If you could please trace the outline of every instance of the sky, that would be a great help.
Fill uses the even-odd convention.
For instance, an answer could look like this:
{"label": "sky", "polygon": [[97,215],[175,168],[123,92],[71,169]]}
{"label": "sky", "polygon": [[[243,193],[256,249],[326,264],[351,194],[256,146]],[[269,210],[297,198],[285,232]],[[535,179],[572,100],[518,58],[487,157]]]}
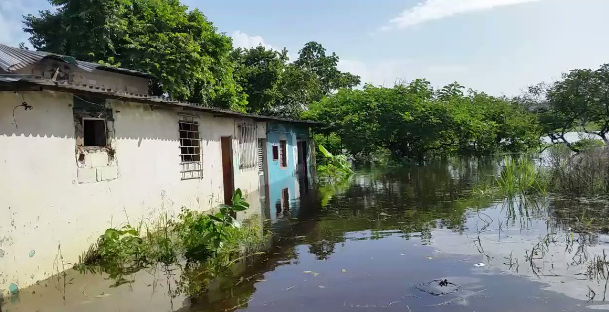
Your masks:
{"label": "sky", "polygon": [[[609,0],[310,0],[306,1],[286,0],[181,0],[187,6],[199,8],[218,29],[233,38],[233,45],[241,47],[254,47],[260,44],[277,49],[287,48],[292,59],[307,41],[318,41],[330,52],[336,52],[340,59],[339,68],[361,76],[363,82],[391,87],[397,81],[425,78],[437,87],[456,81],[466,87],[496,95],[516,96],[528,86],[541,82],[551,82],[560,78],[561,73],[577,68],[596,68],[609,61],[609,40],[607,40]],[[21,16],[51,7],[46,0],[0,0],[0,43],[16,46],[29,38],[22,30]]]}

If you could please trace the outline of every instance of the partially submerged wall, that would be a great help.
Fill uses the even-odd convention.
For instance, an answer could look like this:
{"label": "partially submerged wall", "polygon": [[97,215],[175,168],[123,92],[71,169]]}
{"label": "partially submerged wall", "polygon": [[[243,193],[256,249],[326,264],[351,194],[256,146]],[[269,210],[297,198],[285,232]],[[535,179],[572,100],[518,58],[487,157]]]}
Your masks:
{"label": "partially submerged wall", "polygon": [[[208,114],[192,114],[200,124],[202,178],[183,180],[180,153],[178,113],[172,110],[154,109],[147,105],[110,100],[106,105],[112,112],[112,124],[108,126],[108,148],[82,150],[79,144],[78,126],[75,118],[74,99],[71,94],[55,92],[0,92],[0,224],[0,289],[6,290],[12,282],[22,288],[71,267],[106,228],[151,221],[165,214],[174,218],[182,207],[205,211],[224,202],[220,137],[232,135],[235,182],[235,187],[243,189],[253,207],[246,215],[252,214],[259,205],[258,168],[239,170],[239,154],[236,119],[214,117]],[[22,101],[32,106],[31,110],[23,109]]]}

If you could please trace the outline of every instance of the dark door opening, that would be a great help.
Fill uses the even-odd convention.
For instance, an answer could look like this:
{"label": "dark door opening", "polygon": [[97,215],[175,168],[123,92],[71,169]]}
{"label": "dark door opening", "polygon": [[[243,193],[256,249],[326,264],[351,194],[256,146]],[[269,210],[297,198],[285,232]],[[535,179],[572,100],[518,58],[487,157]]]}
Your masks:
{"label": "dark door opening", "polygon": [[307,167],[308,145],[306,141],[298,141],[297,143],[298,155],[298,170],[302,175],[302,177],[307,178],[308,174],[307,169]]}
{"label": "dark door opening", "polygon": [[223,175],[224,201],[225,204],[231,204],[234,188],[233,162],[232,155],[232,136],[226,137],[221,137],[222,165]]}

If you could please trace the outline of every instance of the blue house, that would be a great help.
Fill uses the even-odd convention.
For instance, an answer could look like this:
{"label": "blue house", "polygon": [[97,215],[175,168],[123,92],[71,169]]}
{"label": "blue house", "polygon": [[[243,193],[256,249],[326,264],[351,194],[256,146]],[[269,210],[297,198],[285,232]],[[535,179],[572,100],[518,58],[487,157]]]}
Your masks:
{"label": "blue house", "polygon": [[313,177],[315,173],[315,145],[309,133],[309,124],[305,123],[285,123],[270,121],[267,125],[267,143],[266,141],[267,153],[266,157],[268,172],[266,179],[266,183],[268,192],[267,197],[267,202],[270,207],[270,215],[271,219],[279,218],[283,216],[291,214],[290,201],[300,197],[302,182],[308,183]]}

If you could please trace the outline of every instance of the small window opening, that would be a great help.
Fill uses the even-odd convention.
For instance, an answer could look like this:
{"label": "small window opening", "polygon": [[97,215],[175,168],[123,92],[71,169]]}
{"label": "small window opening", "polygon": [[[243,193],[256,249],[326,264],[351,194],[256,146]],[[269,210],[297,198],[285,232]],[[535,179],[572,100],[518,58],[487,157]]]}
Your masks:
{"label": "small window opening", "polygon": [[280,140],[280,158],[281,162],[280,163],[281,167],[287,167],[287,141],[285,140]]}
{"label": "small window opening", "polygon": [[272,148],[273,161],[278,161],[279,159],[279,147],[277,145],[273,145]]}
{"label": "small window opening", "polygon": [[102,119],[83,119],[83,130],[84,146],[90,146],[103,147],[107,145],[106,121]]}

